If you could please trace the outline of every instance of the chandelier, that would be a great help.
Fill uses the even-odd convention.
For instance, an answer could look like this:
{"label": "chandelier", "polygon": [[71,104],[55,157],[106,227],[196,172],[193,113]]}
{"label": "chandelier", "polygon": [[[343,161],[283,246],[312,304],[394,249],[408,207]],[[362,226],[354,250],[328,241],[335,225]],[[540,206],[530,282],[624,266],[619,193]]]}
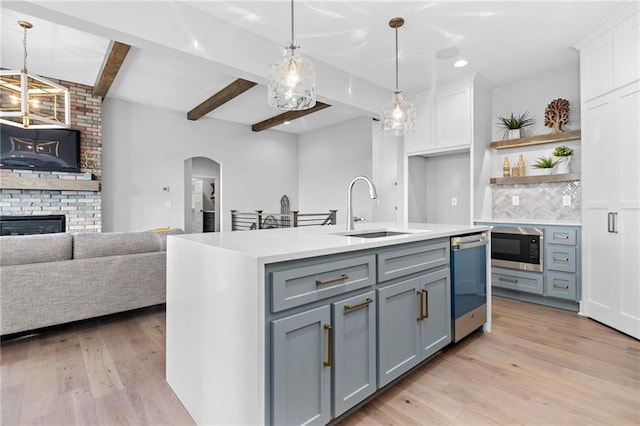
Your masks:
{"label": "chandelier", "polygon": [[17,21],[24,30],[23,46],[24,50],[23,70],[0,70],[0,123],[17,127],[42,129],[51,128],[70,128],[70,97],[68,89],[60,85],[38,76],[29,74],[27,70],[27,32],[33,25],[26,21]]}
{"label": "chandelier", "polygon": [[291,0],[291,40],[285,51],[285,55],[272,63],[269,74],[270,80],[268,86],[268,101],[270,105],[276,108],[286,110],[305,110],[314,107],[316,103],[316,87],[315,89],[316,78],[315,67],[310,61],[296,54],[296,49],[299,49],[295,42],[294,33],[294,9],[293,0]]}
{"label": "chandelier", "polygon": [[398,88],[398,28],[404,24],[404,19],[400,17],[396,17],[389,21],[389,26],[395,29],[395,46],[396,50],[395,61],[395,90],[393,94],[391,102],[384,106],[382,114],[382,134],[389,135],[399,136],[414,132],[415,128],[415,109],[413,104],[405,101],[402,96],[401,92]]}

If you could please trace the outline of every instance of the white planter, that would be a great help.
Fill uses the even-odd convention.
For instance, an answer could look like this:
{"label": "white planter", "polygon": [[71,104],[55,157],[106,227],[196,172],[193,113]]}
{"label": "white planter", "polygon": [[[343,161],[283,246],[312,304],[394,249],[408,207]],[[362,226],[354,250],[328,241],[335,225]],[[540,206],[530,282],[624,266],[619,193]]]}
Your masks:
{"label": "white planter", "polygon": [[566,157],[561,157],[560,156],[558,166],[557,164],[556,174],[566,174],[571,173],[570,166],[570,164],[571,156],[564,156]]}
{"label": "white planter", "polygon": [[522,129],[512,129],[507,132],[507,139],[510,140],[514,139],[518,139],[522,137]]}

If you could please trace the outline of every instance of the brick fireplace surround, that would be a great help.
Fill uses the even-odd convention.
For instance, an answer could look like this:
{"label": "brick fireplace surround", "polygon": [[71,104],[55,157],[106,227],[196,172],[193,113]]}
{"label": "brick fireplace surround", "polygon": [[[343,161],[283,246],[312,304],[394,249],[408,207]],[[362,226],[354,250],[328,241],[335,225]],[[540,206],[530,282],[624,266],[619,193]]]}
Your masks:
{"label": "brick fireplace surround", "polygon": [[[0,215],[21,216],[62,214],[66,215],[67,232],[100,232],[102,227],[102,199],[100,191],[85,190],[8,188],[3,184],[0,190]],[[81,171],[93,174],[93,179],[100,179],[101,169],[102,120],[101,109],[101,98],[93,95],[93,87],[65,81],[49,79],[69,88],[71,103],[71,128],[81,132]],[[84,173],[73,173],[2,169],[0,178],[19,178],[77,180],[82,179]],[[64,184],[55,186],[64,188]]]}

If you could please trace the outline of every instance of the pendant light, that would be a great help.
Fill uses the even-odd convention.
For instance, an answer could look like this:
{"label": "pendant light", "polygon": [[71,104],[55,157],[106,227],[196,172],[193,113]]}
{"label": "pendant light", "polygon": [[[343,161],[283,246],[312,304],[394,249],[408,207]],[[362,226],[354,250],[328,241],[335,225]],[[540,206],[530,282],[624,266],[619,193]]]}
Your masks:
{"label": "pendant light", "polygon": [[394,93],[391,102],[384,106],[382,114],[382,134],[389,135],[399,136],[414,132],[415,128],[415,109],[413,104],[403,100],[401,92],[398,88],[398,28],[404,24],[404,20],[401,16],[389,20],[389,26],[395,30],[395,41],[396,53],[395,62],[396,84]]}
{"label": "pendant light", "polygon": [[70,96],[67,88],[36,75],[28,74],[27,67],[27,30],[33,27],[31,23],[24,21],[17,21],[24,31],[23,43],[24,51],[23,70],[0,70],[0,96],[1,100],[0,119],[1,123],[17,127],[41,129],[54,128],[70,128]]}
{"label": "pendant light", "polygon": [[315,89],[316,78],[315,67],[310,61],[296,54],[296,49],[299,49],[295,42],[294,33],[294,7],[293,0],[291,0],[291,40],[290,45],[286,47],[285,55],[274,62],[271,66],[269,75],[270,79],[268,86],[268,101],[270,105],[276,108],[284,110],[304,110],[314,107],[316,103],[316,87]]}

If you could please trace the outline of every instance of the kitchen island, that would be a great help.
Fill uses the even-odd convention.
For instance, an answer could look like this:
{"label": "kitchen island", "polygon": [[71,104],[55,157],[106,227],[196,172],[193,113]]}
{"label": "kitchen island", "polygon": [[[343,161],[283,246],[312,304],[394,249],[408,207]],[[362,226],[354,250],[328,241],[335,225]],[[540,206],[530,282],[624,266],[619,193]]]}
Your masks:
{"label": "kitchen island", "polygon": [[[408,228],[394,229],[398,234],[374,238],[347,235],[342,226],[330,226],[169,236],[167,246],[167,381],[197,424],[326,424],[417,366],[451,342],[451,321],[449,263],[449,237],[487,230],[487,226],[412,224]],[[391,229],[383,223],[358,226],[356,233]],[[490,288],[487,288],[487,320],[483,330],[490,331]]]}

